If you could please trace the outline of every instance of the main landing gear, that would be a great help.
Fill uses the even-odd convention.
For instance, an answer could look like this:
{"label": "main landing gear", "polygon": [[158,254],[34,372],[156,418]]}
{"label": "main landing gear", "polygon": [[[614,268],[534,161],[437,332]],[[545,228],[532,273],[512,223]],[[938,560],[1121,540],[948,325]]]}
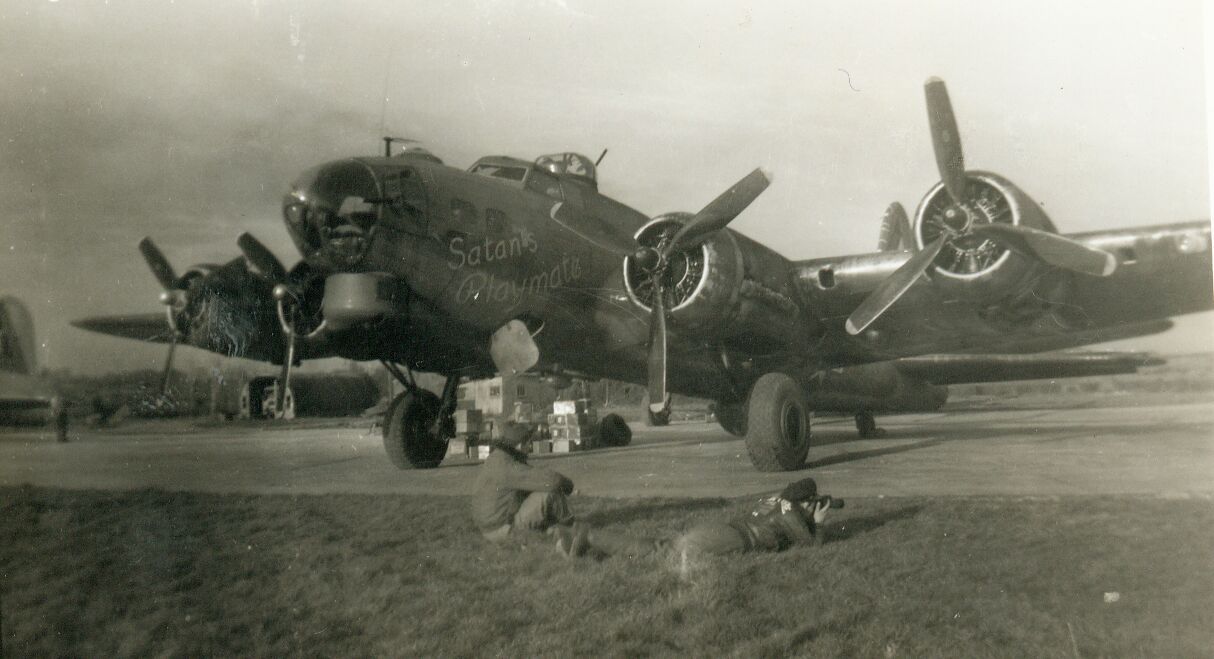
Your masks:
{"label": "main landing gear", "polygon": [[861,439],[879,438],[885,434],[885,430],[877,426],[873,414],[868,411],[861,411],[855,415],[855,425]]}
{"label": "main landing gear", "polygon": [[460,380],[459,376],[453,375],[447,377],[442,397],[419,387],[409,373],[388,362],[383,362],[386,368],[405,387],[405,391],[394,398],[385,412],[383,424],[383,440],[386,451],[393,464],[400,469],[427,469],[437,467],[446,455],[449,441],[455,434],[453,415],[456,404],[456,391]]}
{"label": "main landing gear", "polygon": [[805,464],[810,443],[811,414],[807,404],[803,388],[795,379],[785,373],[768,373],[759,378],[752,388],[746,410],[745,431],[745,443],[752,462],[759,471],[787,471],[802,468]]}

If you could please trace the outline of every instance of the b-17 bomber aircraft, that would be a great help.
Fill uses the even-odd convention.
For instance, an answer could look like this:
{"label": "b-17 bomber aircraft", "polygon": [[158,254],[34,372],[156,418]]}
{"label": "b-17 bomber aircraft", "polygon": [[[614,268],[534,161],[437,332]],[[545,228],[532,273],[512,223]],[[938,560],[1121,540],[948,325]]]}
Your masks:
{"label": "b-17 bomber aircraft", "polygon": [[[943,403],[947,383],[1130,372],[1146,361],[1120,355],[1046,352],[1163,331],[1171,316],[1212,309],[1210,227],[1207,221],[1062,235],[1041,207],[1013,183],[992,172],[966,169],[952,108],[942,80],[926,83],[929,122],[941,181],[929,189],[911,219],[896,202],[885,215],[880,252],[794,262],[726,226],[765,190],[771,179],[757,168],[696,213],[670,213],[651,218],[597,192],[596,163],[573,152],[527,160],[494,156],[457,170],[419,147],[391,156],[393,138],[385,138],[385,156],[342,159],[309,169],[292,184],[282,204],[286,226],[303,259],[289,270],[250,233],[237,239],[243,256],[223,265],[198,265],[179,275],[149,238],[139,246],[163,289],[168,318],[155,314],[77,320],[79,327],[133,338],[156,339],[281,364],[284,385],[298,360],[333,356],[382,362],[406,388],[388,407],[383,426],[386,451],[399,468],[435,468],[445,455],[460,380],[521,371],[646,383],[650,416],[668,415],[671,391],[712,400],[722,427],[744,438],[752,462],[759,470],[791,470],[805,466],[813,410],[854,413],[862,434],[874,432],[873,412],[934,409]],[[447,376],[442,396],[417,387],[412,374],[421,370]]]}
{"label": "b-17 bomber aircraft", "polygon": [[31,315],[23,303],[15,297],[0,295],[0,424],[11,425],[50,424],[54,429],[57,440],[65,443],[68,439],[68,415],[63,399],[49,382],[38,374],[34,329]]}

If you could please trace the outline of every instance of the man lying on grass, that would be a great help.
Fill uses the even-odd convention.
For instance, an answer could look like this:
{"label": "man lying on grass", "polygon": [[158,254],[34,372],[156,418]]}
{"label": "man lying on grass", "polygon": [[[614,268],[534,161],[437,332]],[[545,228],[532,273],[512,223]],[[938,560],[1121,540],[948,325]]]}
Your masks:
{"label": "man lying on grass", "polygon": [[474,523],[486,539],[496,542],[504,541],[517,530],[548,531],[557,525],[569,528],[573,523],[573,515],[566,498],[573,490],[573,481],[557,472],[527,464],[526,452],[535,429],[522,424],[508,422],[503,429],[502,438],[492,441],[492,450],[480,469],[475,482],[471,503]]}
{"label": "man lying on grass", "polygon": [[684,561],[707,555],[720,555],[756,551],[778,552],[797,545],[821,545],[824,541],[822,525],[830,508],[843,507],[843,500],[818,495],[816,482],[810,477],[789,484],[776,496],[765,499],[747,515],[727,522],[706,522],[696,525],[673,541],[631,538],[618,533],[590,528],[583,523],[553,529],[558,536],[557,551],[569,558],[585,555],[601,557],[617,555],[633,558],[673,549]]}

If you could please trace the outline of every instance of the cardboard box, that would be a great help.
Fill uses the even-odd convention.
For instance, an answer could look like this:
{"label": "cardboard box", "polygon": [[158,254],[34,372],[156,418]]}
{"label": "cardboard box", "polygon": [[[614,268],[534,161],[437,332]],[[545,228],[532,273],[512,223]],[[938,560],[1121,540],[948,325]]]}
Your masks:
{"label": "cardboard box", "polygon": [[589,407],[587,399],[572,400],[556,401],[553,404],[553,413],[557,415],[566,414],[584,414]]}
{"label": "cardboard box", "polygon": [[592,413],[576,413],[554,414],[548,416],[549,420],[549,425],[572,426],[589,426],[597,424],[597,415]]}
{"label": "cardboard box", "polygon": [[452,416],[455,423],[455,428],[457,433],[480,432],[483,421],[482,413],[480,410],[470,409],[461,410],[457,409]]}
{"label": "cardboard box", "polygon": [[554,426],[550,428],[551,435],[553,439],[582,439],[596,435],[595,428],[591,426],[578,426]]}

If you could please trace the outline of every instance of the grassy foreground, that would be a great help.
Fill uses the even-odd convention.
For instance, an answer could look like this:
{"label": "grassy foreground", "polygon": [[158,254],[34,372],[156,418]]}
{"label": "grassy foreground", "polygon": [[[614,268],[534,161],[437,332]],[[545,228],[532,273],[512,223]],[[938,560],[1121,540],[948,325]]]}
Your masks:
{"label": "grassy foreground", "polygon": [[[1214,656],[1214,502],[1129,498],[1013,499],[1009,498],[855,499],[827,525],[834,541],[822,548],[740,557],[693,566],[684,573],[668,558],[570,562],[560,560],[545,537],[506,548],[487,546],[469,525],[465,499],[433,496],[241,496],[160,492],[82,492],[0,487],[0,608],[5,656],[221,655],[594,656],[686,655],[787,656]],[[700,519],[729,517],[749,506],[750,500],[579,500],[575,503],[592,523],[642,535],[666,537]]]}

